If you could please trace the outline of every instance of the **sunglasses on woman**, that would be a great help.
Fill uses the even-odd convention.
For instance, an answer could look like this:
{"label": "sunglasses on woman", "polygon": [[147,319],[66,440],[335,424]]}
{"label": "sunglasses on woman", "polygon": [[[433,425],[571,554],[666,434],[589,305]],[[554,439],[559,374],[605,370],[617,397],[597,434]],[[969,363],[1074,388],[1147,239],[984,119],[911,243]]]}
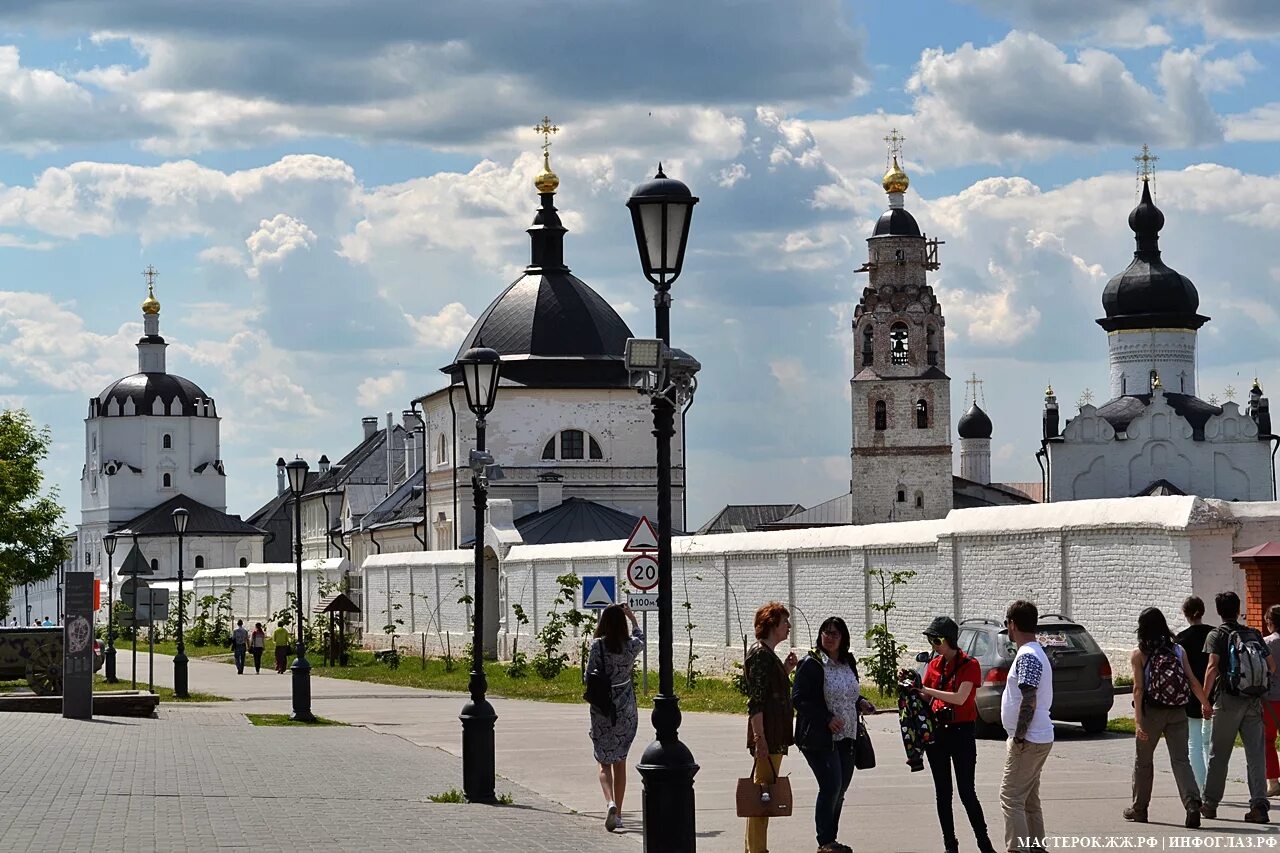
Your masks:
{"label": "sunglasses on woman", "polygon": [[934,646],[940,646],[943,642],[943,638],[939,637],[928,637],[930,644]]}

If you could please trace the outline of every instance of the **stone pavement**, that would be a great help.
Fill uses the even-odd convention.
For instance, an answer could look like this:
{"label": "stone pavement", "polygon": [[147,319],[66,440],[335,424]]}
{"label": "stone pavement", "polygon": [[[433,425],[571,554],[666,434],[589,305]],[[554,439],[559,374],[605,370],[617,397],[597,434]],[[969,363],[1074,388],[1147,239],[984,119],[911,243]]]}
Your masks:
{"label": "stone pavement", "polygon": [[[1182,813],[1163,748],[1157,752],[1157,776],[1149,826],[1128,825],[1119,814],[1128,800],[1134,740],[1128,736],[1086,737],[1078,726],[1057,726],[1058,741],[1046,767],[1042,792],[1050,834],[1128,838],[1185,836],[1277,840],[1276,828],[1244,824],[1243,755],[1236,755],[1220,819],[1197,833],[1181,828]],[[499,717],[496,736],[498,772],[504,777],[589,818],[591,843],[582,850],[604,849],[615,842],[599,828],[603,807],[591,755],[585,707],[494,698]],[[870,718],[880,766],[857,775],[845,804],[842,839],[861,851],[933,851],[940,848],[930,773],[909,773],[896,734],[896,715]],[[319,715],[346,721],[411,743],[457,755],[460,751],[459,694],[315,677],[313,711]],[[700,851],[741,851],[743,823],[734,813],[734,781],[748,771],[750,760],[745,751],[745,718],[741,716],[686,713],[680,732],[701,766],[695,783]],[[191,661],[191,689],[235,698],[237,711],[288,712],[291,676],[267,672],[238,676],[231,666],[205,661]],[[771,849],[779,852],[813,849],[812,801],[817,789],[803,757],[793,751],[782,768],[791,775],[797,806],[795,817],[772,822]],[[1004,745],[994,741],[979,742],[978,789],[994,839],[1002,835],[998,788]],[[640,730],[628,763],[634,768],[652,732],[647,712],[642,712]],[[633,769],[626,804],[633,826],[638,820],[641,781]],[[955,812],[963,848],[972,849],[972,837],[958,801]],[[157,658],[157,683],[171,684],[172,660]],[[460,786],[460,769],[437,783],[442,787]],[[1123,700],[1118,696],[1115,711],[1121,714]]]}
{"label": "stone pavement", "polygon": [[452,786],[460,776],[460,761],[454,756],[431,748],[407,748],[402,740],[350,727],[298,728],[257,727],[250,724],[239,707],[163,707],[155,720],[102,718],[89,722],[65,720],[57,715],[0,713],[0,851],[159,851],[235,849],[261,851],[529,851],[638,850],[637,836],[607,836],[596,821],[574,815],[523,787],[501,780],[497,790],[514,795],[512,807],[435,804],[426,798]]}

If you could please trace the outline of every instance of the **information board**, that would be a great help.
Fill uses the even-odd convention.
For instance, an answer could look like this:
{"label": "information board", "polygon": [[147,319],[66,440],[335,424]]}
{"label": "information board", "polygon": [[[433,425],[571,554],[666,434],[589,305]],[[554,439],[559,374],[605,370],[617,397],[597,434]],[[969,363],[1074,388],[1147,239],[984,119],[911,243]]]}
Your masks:
{"label": "information board", "polygon": [[64,608],[63,717],[71,719],[92,719],[92,693],[94,666],[93,642],[94,638],[93,624],[94,612],[93,606],[94,572],[73,571],[64,574]]}

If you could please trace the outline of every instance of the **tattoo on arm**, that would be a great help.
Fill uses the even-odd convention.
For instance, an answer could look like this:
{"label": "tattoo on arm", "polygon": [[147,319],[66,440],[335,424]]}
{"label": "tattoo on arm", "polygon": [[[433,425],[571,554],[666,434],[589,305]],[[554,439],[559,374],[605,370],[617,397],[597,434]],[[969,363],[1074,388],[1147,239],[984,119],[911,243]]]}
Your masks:
{"label": "tattoo on arm", "polygon": [[1022,697],[1015,734],[1015,738],[1025,738],[1028,729],[1036,708],[1037,688],[1029,685],[1021,685]]}

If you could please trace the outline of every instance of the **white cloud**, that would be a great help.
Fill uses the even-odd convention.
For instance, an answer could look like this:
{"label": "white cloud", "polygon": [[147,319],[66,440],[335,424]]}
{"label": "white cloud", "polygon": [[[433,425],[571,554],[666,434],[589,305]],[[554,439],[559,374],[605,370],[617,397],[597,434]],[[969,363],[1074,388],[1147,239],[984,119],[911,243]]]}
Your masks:
{"label": "white cloud", "polygon": [[419,343],[429,348],[447,349],[457,346],[474,325],[476,318],[470,314],[462,303],[452,301],[434,315],[425,315],[418,317],[406,315],[406,319],[417,334]]}
{"label": "white cloud", "polygon": [[255,269],[268,264],[279,264],[292,252],[311,249],[317,239],[316,234],[301,221],[282,213],[276,215],[269,220],[261,220],[258,229],[245,240]]}
{"label": "white cloud", "polygon": [[385,407],[402,405],[407,385],[407,377],[403,371],[397,370],[383,376],[366,378],[357,386],[355,398],[357,405],[366,409],[377,409]]}

